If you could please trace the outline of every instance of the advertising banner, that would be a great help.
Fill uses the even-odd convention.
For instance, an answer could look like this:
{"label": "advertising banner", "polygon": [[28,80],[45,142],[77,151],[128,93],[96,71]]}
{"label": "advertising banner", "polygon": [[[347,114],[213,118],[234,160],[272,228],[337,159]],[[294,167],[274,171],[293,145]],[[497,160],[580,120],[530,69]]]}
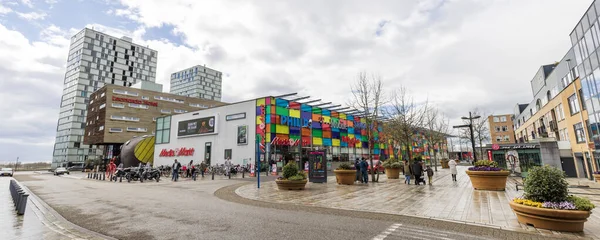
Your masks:
{"label": "advertising banner", "polygon": [[177,136],[182,137],[198,135],[203,135],[212,134],[216,133],[215,123],[216,119],[214,116],[207,117],[189,120],[183,121],[178,122],[178,129]]}
{"label": "advertising banner", "polygon": [[247,139],[247,130],[248,126],[246,125],[240,125],[242,126],[238,126],[237,131],[237,144],[240,145],[244,145],[248,144]]}

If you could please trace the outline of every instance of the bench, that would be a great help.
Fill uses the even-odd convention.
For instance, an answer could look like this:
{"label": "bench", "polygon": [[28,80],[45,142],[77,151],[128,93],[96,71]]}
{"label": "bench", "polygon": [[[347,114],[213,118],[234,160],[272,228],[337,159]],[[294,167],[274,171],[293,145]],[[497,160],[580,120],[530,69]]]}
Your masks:
{"label": "bench", "polygon": [[[520,176],[521,176],[522,181],[520,182],[524,182],[528,174],[528,172],[521,172]],[[519,191],[519,186],[525,187],[524,186],[524,184],[522,183],[517,182],[515,185],[516,189],[516,191]]]}

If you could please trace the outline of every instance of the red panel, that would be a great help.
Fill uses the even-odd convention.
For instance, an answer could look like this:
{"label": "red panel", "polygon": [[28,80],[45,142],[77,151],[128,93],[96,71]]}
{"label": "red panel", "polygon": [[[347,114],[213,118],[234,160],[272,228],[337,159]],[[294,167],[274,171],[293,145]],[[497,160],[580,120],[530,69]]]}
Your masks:
{"label": "red panel", "polygon": [[296,102],[290,102],[289,105],[290,109],[295,109],[300,110],[301,106],[301,104]]}

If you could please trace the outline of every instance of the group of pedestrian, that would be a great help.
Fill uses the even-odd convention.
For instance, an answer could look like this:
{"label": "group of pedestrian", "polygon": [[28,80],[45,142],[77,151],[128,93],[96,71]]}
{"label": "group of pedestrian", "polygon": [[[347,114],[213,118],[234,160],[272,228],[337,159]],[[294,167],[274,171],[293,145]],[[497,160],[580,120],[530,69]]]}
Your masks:
{"label": "group of pedestrian", "polygon": [[364,157],[360,161],[359,158],[356,158],[355,163],[356,174],[356,178],[355,181],[359,181],[362,183],[368,183],[368,166],[369,166]]}
{"label": "group of pedestrian", "polygon": [[[404,161],[403,169],[403,173],[405,177],[404,184],[410,184],[411,180],[411,176],[415,177],[414,181],[416,185],[420,185],[420,183],[426,184],[424,177],[427,176],[429,185],[432,185],[432,181],[434,173],[430,166],[426,166],[420,159],[415,159],[411,165],[408,160]],[[450,168],[453,181],[456,181],[457,170],[456,167],[458,165],[455,160],[450,160],[448,164]]]}
{"label": "group of pedestrian", "polygon": [[192,177],[198,170],[202,175],[203,178],[204,176],[204,170],[206,169],[206,165],[203,161],[200,165],[200,169],[197,169],[193,162],[193,160],[190,160],[189,164],[185,165],[181,165],[181,162],[180,164],[176,158],[172,166],[172,181],[178,181],[181,173],[181,177],[187,177],[185,178]]}

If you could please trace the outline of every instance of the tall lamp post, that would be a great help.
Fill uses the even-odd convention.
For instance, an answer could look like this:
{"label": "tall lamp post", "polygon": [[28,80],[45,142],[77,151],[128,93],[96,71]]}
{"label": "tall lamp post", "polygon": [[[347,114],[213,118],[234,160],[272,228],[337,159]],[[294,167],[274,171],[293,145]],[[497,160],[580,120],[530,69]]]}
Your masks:
{"label": "tall lamp post", "polygon": [[480,116],[473,116],[471,111],[470,113],[469,111],[469,117],[462,117],[461,119],[465,120],[469,120],[469,124],[463,125],[453,126],[453,128],[464,128],[468,127],[470,131],[470,136],[473,154],[473,159],[475,163],[477,160],[477,158],[475,146],[475,142],[473,128],[473,120],[476,119],[480,118]]}

